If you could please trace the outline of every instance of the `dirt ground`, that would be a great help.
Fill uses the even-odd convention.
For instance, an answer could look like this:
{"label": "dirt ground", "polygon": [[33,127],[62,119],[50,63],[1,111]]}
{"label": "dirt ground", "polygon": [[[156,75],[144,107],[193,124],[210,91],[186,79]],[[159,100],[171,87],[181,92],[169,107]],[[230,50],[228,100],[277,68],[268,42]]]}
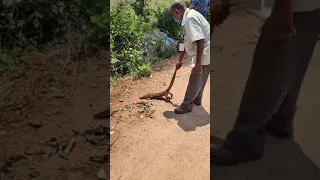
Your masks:
{"label": "dirt ground", "polygon": [[111,112],[114,112],[111,117],[111,132],[116,132],[111,137],[111,155],[110,161],[111,179],[136,180],[162,180],[166,179],[175,180],[183,180],[187,179],[200,180],[210,179],[209,153],[210,151],[209,137],[210,127],[209,118],[210,104],[209,89],[210,85],[209,80],[204,93],[203,106],[194,107],[193,112],[183,115],[175,115],[172,110],[182,102],[187,85],[191,67],[187,65],[191,59],[185,59],[186,65],[178,71],[172,90],[174,97],[172,104],[157,100],[144,100],[142,101],[138,98],[148,92],[155,92],[164,90],[170,82],[174,69],[176,58],[172,58],[167,65],[157,72],[153,73],[152,77],[133,82],[129,79],[123,80],[116,86],[111,89]]}
{"label": "dirt ground", "polygon": [[75,62],[69,61],[68,48],[63,47],[53,52],[45,53],[21,59],[12,71],[1,73],[1,102],[0,153],[0,170],[1,180],[27,180],[31,179],[42,180],[95,180],[99,169],[108,160],[109,139],[108,120],[94,120],[92,115],[108,108],[109,97],[108,78],[108,53],[103,51],[92,58]]}
{"label": "dirt ground", "polygon": [[[318,43],[308,72],[305,79],[298,104],[298,110],[295,119],[295,137],[293,141],[287,141],[269,137],[265,152],[265,156],[261,161],[244,163],[233,167],[225,167],[211,166],[211,179],[218,180],[284,180],[316,180],[320,179],[320,133],[319,129],[320,123],[319,119],[320,113],[318,109],[320,101],[317,94],[320,90],[319,82],[320,70],[320,44]],[[260,23],[259,19],[240,10],[233,13],[229,20],[220,28],[216,29],[213,38],[212,64],[214,71],[211,75],[211,105],[212,109],[211,114],[211,134],[215,137],[214,142],[221,142],[232,127],[236,117],[242,93],[249,71],[255,45],[251,43],[256,41],[257,29]]]}

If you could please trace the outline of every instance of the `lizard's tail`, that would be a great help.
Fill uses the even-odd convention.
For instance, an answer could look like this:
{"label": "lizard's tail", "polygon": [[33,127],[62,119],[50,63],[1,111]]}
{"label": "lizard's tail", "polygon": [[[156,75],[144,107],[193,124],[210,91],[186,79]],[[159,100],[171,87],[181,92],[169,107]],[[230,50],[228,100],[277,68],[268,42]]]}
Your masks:
{"label": "lizard's tail", "polygon": [[147,99],[149,97],[149,93],[147,94],[146,94],[140,97],[139,99]]}
{"label": "lizard's tail", "polygon": [[173,85],[176,75],[178,69],[176,67],[170,83],[167,89],[166,88],[166,92],[169,92],[171,89]]}

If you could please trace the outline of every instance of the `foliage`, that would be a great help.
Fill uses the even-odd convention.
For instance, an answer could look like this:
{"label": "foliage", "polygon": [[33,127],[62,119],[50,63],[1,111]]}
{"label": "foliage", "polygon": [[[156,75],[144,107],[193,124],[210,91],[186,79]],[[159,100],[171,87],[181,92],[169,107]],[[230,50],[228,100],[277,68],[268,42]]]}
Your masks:
{"label": "foliage", "polygon": [[[147,35],[151,33],[153,29],[151,24],[145,22],[142,17],[139,17],[130,7],[125,5],[123,2],[119,4],[111,7],[110,11],[111,15],[111,20],[110,27],[111,25],[110,37],[111,45],[110,43],[111,51],[111,76],[121,76],[142,70],[140,71],[145,71],[144,65],[146,65],[142,57],[142,53],[141,46],[145,39]],[[147,74],[146,72],[141,74]]]}
{"label": "foliage", "polygon": [[144,16],[146,15],[145,12],[145,8],[147,5],[147,1],[145,0],[138,0],[134,1],[131,5],[133,8],[136,14],[136,15],[140,16]]}
{"label": "foliage", "polygon": [[176,54],[176,46],[168,45],[164,42],[166,42],[166,38],[168,37],[167,35],[163,35],[162,37],[157,40],[155,47],[155,53],[157,57],[162,58],[169,58]]}
{"label": "foliage", "polygon": [[[89,24],[87,28],[85,28],[87,35],[89,40],[97,44],[103,45],[109,49],[110,41],[110,37],[108,32],[110,32],[110,14],[109,10],[110,8],[110,4],[105,4],[105,0],[100,0],[100,3],[95,5],[101,10],[94,13],[91,13],[90,20],[91,23],[87,23]],[[108,0],[107,3],[111,3]],[[92,2],[91,0],[89,1]]]}
{"label": "foliage", "polygon": [[[167,7],[160,7],[154,10],[153,14],[157,20],[155,26],[170,37],[181,42],[183,38],[182,32],[181,25],[175,22],[171,14],[170,8],[169,6]],[[190,1],[185,1],[187,7],[191,6],[190,5]]]}
{"label": "foliage", "polygon": [[[176,54],[177,50],[177,46],[166,45],[165,41],[167,37],[180,41],[182,41],[182,32],[181,25],[174,21],[170,9],[170,4],[163,7],[151,7],[150,0],[135,0],[133,1],[125,1],[111,6],[110,11],[111,15],[110,37],[111,59],[111,76],[113,80],[117,77],[132,74],[139,76],[150,76],[152,63],[153,63],[155,58],[169,58]],[[155,29],[157,29],[166,34],[155,41],[150,37]],[[187,0],[186,3],[189,7],[189,3]]]}
{"label": "foliage", "polygon": [[161,31],[165,33],[170,37],[177,40],[182,40],[182,32],[181,25],[175,22],[171,14],[170,8],[158,8],[154,13],[157,20],[157,21],[155,26]]}
{"label": "foliage", "polygon": [[74,33],[83,34],[85,40],[102,45],[106,45],[109,39],[106,35],[109,27],[109,17],[107,5],[105,0],[30,0],[3,0],[0,6],[0,51],[2,55],[0,60],[0,64],[4,64],[3,61],[13,61],[15,57],[11,54],[19,54],[30,51],[39,50],[57,43],[64,35]]}

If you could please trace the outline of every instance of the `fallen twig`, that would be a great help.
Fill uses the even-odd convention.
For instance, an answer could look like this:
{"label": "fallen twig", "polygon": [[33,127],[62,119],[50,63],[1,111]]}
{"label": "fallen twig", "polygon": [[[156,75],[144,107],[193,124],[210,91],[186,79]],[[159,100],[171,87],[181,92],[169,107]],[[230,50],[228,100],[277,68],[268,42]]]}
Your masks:
{"label": "fallen twig", "polygon": [[120,135],[120,132],[116,130],[115,131],[119,132],[116,134],[118,134],[114,141],[110,144],[110,147],[112,147],[112,145],[116,142]]}
{"label": "fallen twig", "polygon": [[64,159],[67,159],[75,145],[75,139],[74,137],[71,141],[67,142],[61,144],[58,151],[59,156]]}
{"label": "fallen twig", "polygon": [[0,90],[0,94],[1,94],[8,89],[13,86],[16,82],[13,82],[11,83],[2,89]]}

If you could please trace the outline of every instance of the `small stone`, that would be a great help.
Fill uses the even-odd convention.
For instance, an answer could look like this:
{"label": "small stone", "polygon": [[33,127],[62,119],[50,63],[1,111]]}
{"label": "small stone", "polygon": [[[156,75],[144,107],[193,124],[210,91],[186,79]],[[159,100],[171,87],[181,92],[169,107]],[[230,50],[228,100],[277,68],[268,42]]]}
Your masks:
{"label": "small stone", "polygon": [[33,121],[29,122],[28,121],[28,126],[33,127],[31,128],[38,129],[42,127],[42,126],[39,122]]}
{"label": "small stone", "polygon": [[79,172],[70,172],[68,176],[68,180],[83,179],[83,173]]}
{"label": "small stone", "polygon": [[97,178],[102,180],[106,180],[107,179],[105,170],[102,168],[100,168],[99,172],[98,170]]}
{"label": "small stone", "polygon": [[0,172],[5,172],[7,168],[7,162],[5,161],[0,161]]}
{"label": "small stone", "polygon": [[110,131],[110,135],[114,134],[114,131]]}
{"label": "small stone", "polygon": [[45,151],[41,149],[35,148],[33,149],[28,149],[24,151],[24,154],[28,155],[32,156],[30,155],[35,155],[40,156],[45,154]]}
{"label": "small stone", "polygon": [[28,174],[28,176],[32,178],[35,178],[39,176],[41,174],[37,171],[34,171]]}
{"label": "small stone", "polygon": [[144,118],[143,115],[139,116],[143,119]]}
{"label": "small stone", "polygon": [[62,93],[55,93],[53,97],[59,99],[65,98],[65,95]]}

